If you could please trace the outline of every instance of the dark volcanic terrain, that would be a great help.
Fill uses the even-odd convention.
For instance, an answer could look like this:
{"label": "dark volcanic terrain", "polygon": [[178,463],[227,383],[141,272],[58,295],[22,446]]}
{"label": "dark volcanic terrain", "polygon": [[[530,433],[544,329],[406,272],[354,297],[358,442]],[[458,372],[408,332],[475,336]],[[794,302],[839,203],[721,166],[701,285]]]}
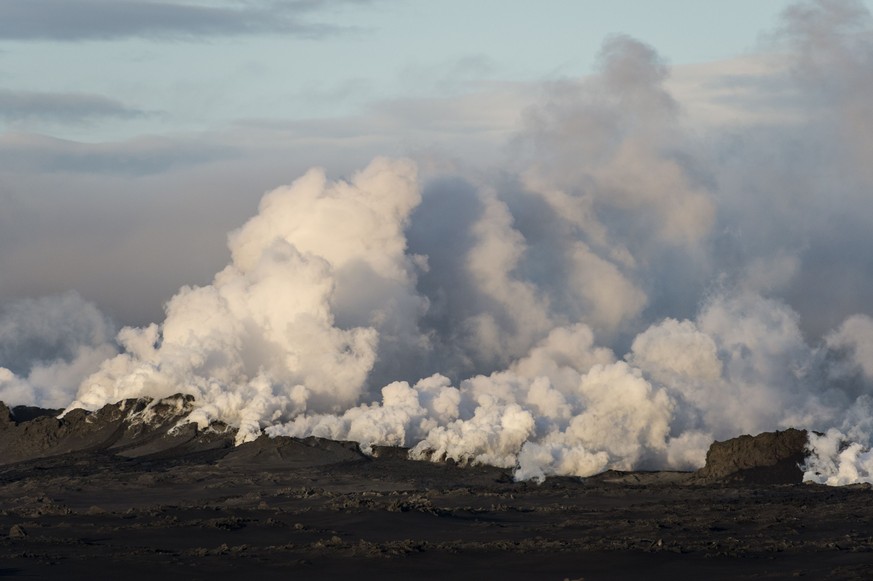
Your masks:
{"label": "dark volcanic terrain", "polygon": [[233,447],[234,430],[218,424],[200,432],[191,424],[178,425],[191,410],[191,399],[180,396],[156,402],[128,400],[91,414],[75,410],[62,419],[33,408],[0,409],[0,577],[42,578],[213,579],[242,575],[255,579],[478,579],[485,575],[498,579],[781,579],[785,578],[870,579],[873,575],[873,494],[868,486],[833,488],[799,483],[806,433],[794,430],[716,443],[710,451],[707,467],[696,473],[606,473],[590,478],[551,478],[542,483],[514,482],[509,471],[488,467],[469,467],[406,460],[404,450],[383,448],[365,456],[355,444],[315,439],[266,438]]}

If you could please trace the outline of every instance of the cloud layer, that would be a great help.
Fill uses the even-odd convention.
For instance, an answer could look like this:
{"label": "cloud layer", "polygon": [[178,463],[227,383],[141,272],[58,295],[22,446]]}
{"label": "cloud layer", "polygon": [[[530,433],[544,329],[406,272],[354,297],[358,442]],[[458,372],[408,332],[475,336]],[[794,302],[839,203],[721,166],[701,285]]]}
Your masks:
{"label": "cloud layer", "polygon": [[110,117],[129,118],[143,116],[144,112],[128,107],[117,101],[97,95],[68,93],[64,94],[0,90],[0,118],[8,122],[26,121],[31,119],[79,123],[98,118]]}
{"label": "cloud layer", "polygon": [[0,4],[0,39],[13,40],[44,40],[65,41],[106,40],[133,37],[192,39],[207,37],[264,33],[279,33],[310,37],[317,37],[338,32],[340,28],[329,24],[308,21],[305,17],[314,10],[325,5],[324,1],[296,0],[280,3],[263,1],[253,2],[237,2],[222,0],[207,3],[199,2],[158,2],[146,0],[8,0]]}

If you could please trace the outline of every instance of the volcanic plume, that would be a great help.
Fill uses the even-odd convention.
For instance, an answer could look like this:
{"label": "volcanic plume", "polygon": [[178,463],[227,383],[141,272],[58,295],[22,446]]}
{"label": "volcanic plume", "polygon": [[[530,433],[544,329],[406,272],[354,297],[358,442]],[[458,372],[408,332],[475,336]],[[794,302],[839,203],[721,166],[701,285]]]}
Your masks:
{"label": "volcanic plume", "polygon": [[867,249],[873,212],[870,125],[873,120],[873,31],[869,14],[853,1],[800,2],[788,11],[776,39],[782,60],[769,78],[734,79],[736,83],[772,83],[787,102],[785,117],[775,122],[743,121],[716,133],[689,129],[681,101],[666,88],[670,70],[651,47],[624,36],[605,41],[596,76],[551,86],[545,99],[528,110],[505,167],[492,170],[459,167],[438,172],[409,159],[378,158],[348,179],[329,179],[320,168],[264,195],[256,215],[229,236],[230,262],[207,286],[184,287],[166,303],[165,321],[141,328],[125,327],[116,335],[120,353],[104,360],[109,341],[100,317],[78,322],[61,359],[12,368],[5,361],[46,343],[38,326],[29,336],[9,332],[23,306],[3,311],[0,397],[64,405],[39,376],[47,366],[82,379],[70,408],[94,408],[127,398],[193,394],[195,410],[187,418],[204,426],[217,419],[238,427],[238,443],[262,434],[354,440],[366,451],[377,445],[407,446],[412,457],[513,467],[517,479],[593,474],[608,469],[699,468],[712,440],[793,426],[815,430],[806,478],[832,484],[873,480],[873,460],[868,450],[873,424],[873,324],[866,299],[873,284]]}

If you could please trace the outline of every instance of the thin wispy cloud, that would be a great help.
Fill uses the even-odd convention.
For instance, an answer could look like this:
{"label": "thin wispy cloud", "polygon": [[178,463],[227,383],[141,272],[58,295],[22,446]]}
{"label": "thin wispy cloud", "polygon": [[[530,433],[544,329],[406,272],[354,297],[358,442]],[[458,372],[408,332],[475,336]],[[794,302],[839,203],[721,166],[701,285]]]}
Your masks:
{"label": "thin wispy cloud", "polygon": [[210,145],[200,142],[166,138],[154,138],[144,137],[126,141],[91,144],[53,138],[35,134],[11,133],[0,137],[0,153],[8,162],[7,167],[15,167],[22,171],[57,172],[91,174],[144,175],[158,174],[177,167],[195,165],[219,159],[227,159],[235,155],[232,147],[225,145]]}
{"label": "thin wispy cloud", "polygon": [[0,40],[41,40],[64,41],[111,40],[133,37],[164,38],[187,40],[206,37],[272,33],[288,34],[311,38],[316,38],[352,29],[308,18],[315,12],[329,5],[322,0],[308,0],[277,2],[230,2],[222,1],[206,3],[180,2],[155,2],[147,0],[4,0],[0,5]]}
{"label": "thin wispy cloud", "polygon": [[9,122],[36,120],[69,123],[79,123],[102,118],[115,118],[126,119],[146,116],[150,113],[126,105],[120,101],[99,95],[80,93],[59,93],[0,90],[0,119]]}

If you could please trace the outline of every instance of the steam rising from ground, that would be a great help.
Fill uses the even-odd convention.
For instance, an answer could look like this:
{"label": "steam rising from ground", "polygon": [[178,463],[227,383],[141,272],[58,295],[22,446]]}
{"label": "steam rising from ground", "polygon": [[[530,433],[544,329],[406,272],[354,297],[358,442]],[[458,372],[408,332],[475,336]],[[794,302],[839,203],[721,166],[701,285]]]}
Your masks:
{"label": "steam rising from ground", "polygon": [[[240,442],[266,433],[356,440],[363,445],[404,445],[418,458],[479,462],[514,468],[516,477],[540,479],[551,474],[589,475],[610,468],[699,468],[711,440],[795,425],[827,432],[813,439],[807,478],[833,484],[873,479],[873,455],[865,451],[873,431],[873,325],[866,300],[873,283],[868,255],[873,214],[871,155],[873,40],[869,15],[855,1],[800,2],[787,12],[780,39],[790,74],[769,79],[790,89],[796,116],[789,122],[727,126],[712,134],[693,133],[683,126],[682,107],[664,87],[669,70],[650,47],[621,36],[605,42],[599,75],[551,87],[548,99],[528,112],[508,169],[490,174],[460,171],[420,179],[411,160],[378,159],[348,180],[329,181],[319,168],[264,196],[257,215],[229,236],[231,262],[208,286],[183,288],[167,303],[164,323],[120,330],[120,353],[108,359],[107,324],[75,295],[59,297],[59,312],[83,312],[61,361],[0,370],[0,398],[63,406],[72,393],[68,379],[88,369],[71,406],[94,408],[123,398],[191,393],[199,404],[192,421],[222,420],[238,426]],[[29,309],[44,312],[51,298],[15,304],[0,319],[4,364],[48,340],[42,330],[12,331]]]}

